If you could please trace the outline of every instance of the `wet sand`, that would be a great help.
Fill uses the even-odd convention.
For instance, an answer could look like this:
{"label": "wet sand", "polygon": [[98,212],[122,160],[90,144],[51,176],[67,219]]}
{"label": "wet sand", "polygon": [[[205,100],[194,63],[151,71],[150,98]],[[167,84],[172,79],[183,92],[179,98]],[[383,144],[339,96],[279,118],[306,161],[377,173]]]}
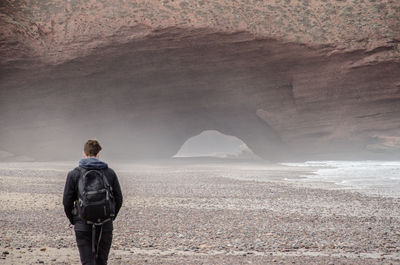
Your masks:
{"label": "wet sand", "polygon": [[[400,264],[400,200],[396,198],[380,197],[344,190],[337,190],[321,185],[306,187],[284,179],[294,179],[306,173],[306,169],[272,165],[263,168],[238,164],[221,165],[217,164],[199,165],[182,164],[128,165],[110,163],[118,174],[124,195],[124,204],[115,223],[113,246],[111,250],[109,264]],[[0,264],[79,264],[79,257],[73,233],[63,212],[62,195],[67,171],[76,163],[0,163]]]}

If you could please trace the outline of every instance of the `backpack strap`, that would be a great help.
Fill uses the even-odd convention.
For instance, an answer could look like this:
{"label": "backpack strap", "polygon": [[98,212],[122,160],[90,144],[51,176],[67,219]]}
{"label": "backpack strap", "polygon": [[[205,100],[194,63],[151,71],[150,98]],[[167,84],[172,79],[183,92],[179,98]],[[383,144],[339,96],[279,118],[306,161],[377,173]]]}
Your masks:
{"label": "backpack strap", "polygon": [[[80,173],[80,174],[77,180],[77,191],[78,195],[80,192],[81,187],[82,189],[81,184],[81,182],[80,184],[82,178],[87,171],[86,169],[79,166],[77,167]],[[78,198],[79,200],[79,195]]]}
{"label": "backpack strap", "polygon": [[104,172],[104,169],[100,169],[97,171],[100,171],[102,175],[104,184],[105,184],[106,188],[108,188],[110,192],[110,194],[109,194],[111,198],[115,198],[113,196],[113,191],[112,187],[109,183],[107,178]]}
{"label": "backpack strap", "polygon": [[[96,225],[92,224],[92,252],[94,255],[96,251],[95,246],[95,233],[96,235],[95,230],[95,226]],[[97,258],[97,254],[96,252],[96,256]]]}
{"label": "backpack strap", "polygon": [[97,244],[95,243],[96,231],[96,225],[94,224],[92,224],[92,252],[95,256],[96,260],[98,257],[99,247],[102,236],[103,229],[103,225],[101,225],[99,236],[97,243]]}
{"label": "backpack strap", "polygon": [[[75,210],[79,202],[79,187],[80,177],[81,179],[84,173],[85,173],[85,169],[79,166],[77,167],[76,168],[79,172],[80,173],[78,179],[77,177],[77,182],[75,187],[76,189],[75,191],[77,195],[76,201],[75,199],[74,204]],[[77,210],[76,211],[77,213]]]}
{"label": "backpack strap", "polygon": [[100,171],[102,175],[104,183],[107,187],[111,188],[111,187],[105,174],[103,170],[104,169],[98,169],[98,171]]}
{"label": "backpack strap", "polygon": [[95,256],[97,260],[98,257],[99,247],[102,236],[103,228],[103,224],[100,229],[100,232],[97,244],[96,254]]}
{"label": "backpack strap", "polygon": [[76,168],[78,169],[80,173],[80,177],[83,176],[83,175],[85,172],[87,170],[79,166]]}
{"label": "backpack strap", "polygon": [[[103,229],[103,224],[111,220],[110,218],[100,223],[96,223],[88,222],[88,223],[92,224],[92,253],[95,254],[96,260],[98,257],[99,247],[102,235]],[[97,243],[97,248],[96,245],[95,241],[96,229],[96,225],[100,225],[100,230],[99,237]]]}

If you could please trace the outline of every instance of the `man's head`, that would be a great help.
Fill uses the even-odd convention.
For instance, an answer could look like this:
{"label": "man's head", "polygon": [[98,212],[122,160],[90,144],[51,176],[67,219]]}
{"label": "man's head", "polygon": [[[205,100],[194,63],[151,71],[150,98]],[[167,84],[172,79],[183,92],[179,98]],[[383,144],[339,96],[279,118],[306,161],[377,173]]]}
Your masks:
{"label": "man's head", "polygon": [[97,140],[93,139],[94,140],[89,139],[91,140],[87,140],[84,146],[83,154],[85,158],[90,157],[99,157],[100,153],[100,152],[102,149],[102,148]]}

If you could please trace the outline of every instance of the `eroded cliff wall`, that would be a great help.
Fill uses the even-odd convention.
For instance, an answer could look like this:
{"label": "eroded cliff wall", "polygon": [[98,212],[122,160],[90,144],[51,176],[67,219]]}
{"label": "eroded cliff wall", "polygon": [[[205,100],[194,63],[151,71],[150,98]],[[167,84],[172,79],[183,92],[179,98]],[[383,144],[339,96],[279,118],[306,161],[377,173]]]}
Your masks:
{"label": "eroded cliff wall", "polygon": [[400,66],[399,59],[400,21],[400,3],[396,1],[181,1],[7,1],[1,2],[0,97],[0,149],[19,155],[29,155],[39,160],[68,159],[79,154],[83,141],[90,136],[102,139],[112,158],[154,158],[171,157],[188,138],[207,129],[214,129],[240,138],[258,155],[272,160],[315,159],[354,159],[375,158],[396,159],[400,153]]}

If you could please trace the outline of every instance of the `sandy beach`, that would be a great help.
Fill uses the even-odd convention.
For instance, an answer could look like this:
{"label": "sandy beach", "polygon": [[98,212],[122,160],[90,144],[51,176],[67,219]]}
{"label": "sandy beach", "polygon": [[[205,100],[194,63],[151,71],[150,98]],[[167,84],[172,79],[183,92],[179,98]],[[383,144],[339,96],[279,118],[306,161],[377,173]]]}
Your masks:
{"label": "sandy beach", "polygon": [[[243,166],[239,164],[222,165],[218,164],[206,165],[176,164],[143,165],[109,164],[118,174],[124,196],[124,203],[115,224],[113,245],[110,254],[109,264],[400,264],[400,199],[370,195],[347,190],[334,189],[320,185],[311,186],[297,185],[295,181],[286,181],[307,173],[307,169],[275,165],[262,168],[255,166]],[[77,163],[61,163],[0,163],[0,264],[79,264],[79,256],[73,232],[63,212],[62,195],[67,172]]]}

